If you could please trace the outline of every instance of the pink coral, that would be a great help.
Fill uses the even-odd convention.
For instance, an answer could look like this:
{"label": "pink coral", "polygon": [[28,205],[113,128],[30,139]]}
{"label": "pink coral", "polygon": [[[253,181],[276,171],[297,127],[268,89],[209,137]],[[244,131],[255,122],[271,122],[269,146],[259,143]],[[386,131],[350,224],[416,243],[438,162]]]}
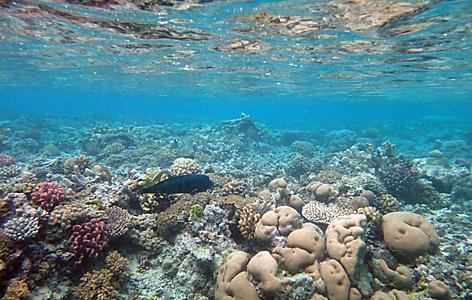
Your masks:
{"label": "pink coral", "polygon": [[76,254],[77,258],[76,264],[79,265],[83,264],[85,259],[90,257],[96,258],[102,254],[108,245],[108,239],[104,220],[93,218],[88,221],[81,224],[74,225],[72,228],[73,231],[69,239],[72,243],[72,246]]}
{"label": "pink coral", "polygon": [[49,212],[51,212],[55,206],[61,202],[65,197],[65,191],[63,187],[54,182],[39,182],[36,186],[31,195],[33,201],[37,203],[40,207]]}
{"label": "pink coral", "polygon": [[7,166],[15,163],[16,159],[12,156],[8,155],[0,155],[0,165],[5,166]]}

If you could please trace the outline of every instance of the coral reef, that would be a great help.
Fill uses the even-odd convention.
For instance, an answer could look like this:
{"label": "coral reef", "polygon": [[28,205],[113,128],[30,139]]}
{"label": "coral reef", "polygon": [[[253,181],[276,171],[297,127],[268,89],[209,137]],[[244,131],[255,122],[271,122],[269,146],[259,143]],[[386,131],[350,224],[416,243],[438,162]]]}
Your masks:
{"label": "coral reef", "polygon": [[[467,146],[460,142],[462,132],[448,132],[439,137],[434,134],[421,138],[421,146],[414,145],[399,132],[388,126],[368,127],[361,125],[352,126],[347,130],[272,130],[258,124],[245,115],[240,118],[217,124],[176,125],[165,122],[131,126],[120,119],[105,125],[95,120],[89,124],[60,128],[54,120],[41,131],[11,128],[4,149],[9,155],[0,155],[0,283],[3,299],[294,299],[467,299],[470,295],[470,233],[469,218],[471,188],[470,157]],[[205,173],[214,183],[214,188],[206,192],[168,195],[140,194],[140,189],[171,177],[190,173]],[[309,19],[262,15],[259,23],[293,34],[291,27],[310,28]],[[240,49],[220,49],[234,53],[251,51],[251,43]],[[396,143],[381,142],[389,137]],[[30,152],[38,147],[44,152]]]}

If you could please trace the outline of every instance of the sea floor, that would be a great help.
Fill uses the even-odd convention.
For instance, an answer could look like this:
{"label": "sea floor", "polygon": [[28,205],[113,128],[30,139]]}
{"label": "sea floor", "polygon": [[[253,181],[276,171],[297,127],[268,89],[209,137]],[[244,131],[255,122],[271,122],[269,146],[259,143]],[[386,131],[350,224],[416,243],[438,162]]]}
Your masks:
{"label": "sea floor", "polygon": [[[0,295],[5,299],[359,299],[470,299],[472,282],[471,229],[472,180],[470,165],[472,158],[472,126],[447,120],[431,118],[409,124],[373,124],[335,129],[312,128],[304,130],[287,130],[265,126],[244,115],[232,120],[202,124],[97,120],[93,118],[16,118],[0,122],[0,240]],[[206,174],[215,185],[211,189],[189,193],[165,194],[140,193],[140,188],[189,174]]]}

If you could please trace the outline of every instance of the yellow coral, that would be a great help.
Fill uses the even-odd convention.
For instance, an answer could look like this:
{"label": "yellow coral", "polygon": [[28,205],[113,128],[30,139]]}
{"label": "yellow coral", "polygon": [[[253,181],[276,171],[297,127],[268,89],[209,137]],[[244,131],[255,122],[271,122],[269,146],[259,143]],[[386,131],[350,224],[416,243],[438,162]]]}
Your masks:
{"label": "yellow coral", "polygon": [[11,280],[8,286],[7,291],[2,299],[3,300],[18,300],[25,299],[25,298],[29,293],[29,288],[27,284],[24,280],[18,279],[15,279]]}
{"label": "yellow coral", "polygon": [[253,239],[255,236],[255,228],[258,221],[260,220],[261,216],[260,214],[255,212],[252,204],[250,204],[243,207],[243,208],[238,211],[239,216],[238,227],[242,235],[243,236],[247,239]]}
{"label": "yellow coral", "polygon": [[362,214],[364,214],[367,218],[368,224],[369,226],[372,225],[378,224],[382,217],[381,213],[374,207],[372,206],[368,206],[366,207],[362,207],[357,209],[357,213]]}

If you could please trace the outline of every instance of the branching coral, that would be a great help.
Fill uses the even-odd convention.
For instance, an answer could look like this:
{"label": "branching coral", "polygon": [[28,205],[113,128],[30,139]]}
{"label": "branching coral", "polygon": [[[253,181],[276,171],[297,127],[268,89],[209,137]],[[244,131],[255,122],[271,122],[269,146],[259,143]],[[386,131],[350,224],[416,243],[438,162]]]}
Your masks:
{"label": "branching coral", "polygon": [[107,232],[111,238],[116,238],[124,235],[132,224],[132,216],[128,212],[128,211],[119,207],[110,207],[105,211],[106,217],[106,226]]}
{"label": "branching coral", "polygon": [[31,199],[36,203],[43,209],[49,212],[51,212],[55,206],[65,199],[65,192],[64,188],[56,183],[52,182],[39,182],[31,194]]}
{"label": "branching coral", "polygon": [[116,299],[119,293],[119,282],[127,275],[128,267],[128,260],[122,256],[118,252],[114,251],[106,257],[106,265],[101,269],[86,273],[81,279],[81,283],[75,290],[74,295],[81,300],[111,300]]}
{"label": "branching coral", "polygon": [[239,219],[238,223],[238,227],[241,234],[247,239],[253,239],[255,236],[255,228],[257,223],[260,219],[261,218],[261,214],[255,212],[255,211],[252,204],[251,204],[244,206],[242,209],[238,210]]}
{"label": "branching coral", "polygon": [[18,279],[14,279],[12,280],[11,280],[8,286],[7,290],[5,294],[2,298],[2,300],[18,300],[25,299],[27,295],[28,296],[29,292],[29,288],[27,284],[24,280]]}
{"label": "branching coral", "polygon": [[104,252],[108,245],[108,240],[107,233],[105,227],[105,222],[99,219],[93,218],[89,221],[85,222],[81,224],[74,225],[72,228],[73,231],[69,239],[72,243],[72,247],[77,257],[76,264],[79,265],[83,264],[87,258],[94,257],[96,258]]}
{"label": "branching coral", "polygon": [[173,163],[170,168],[172,175],[182,175],[187,174],[196,173],[200,172],[200,168],[197,163],[193,159],[187,158],[177,158]]}

